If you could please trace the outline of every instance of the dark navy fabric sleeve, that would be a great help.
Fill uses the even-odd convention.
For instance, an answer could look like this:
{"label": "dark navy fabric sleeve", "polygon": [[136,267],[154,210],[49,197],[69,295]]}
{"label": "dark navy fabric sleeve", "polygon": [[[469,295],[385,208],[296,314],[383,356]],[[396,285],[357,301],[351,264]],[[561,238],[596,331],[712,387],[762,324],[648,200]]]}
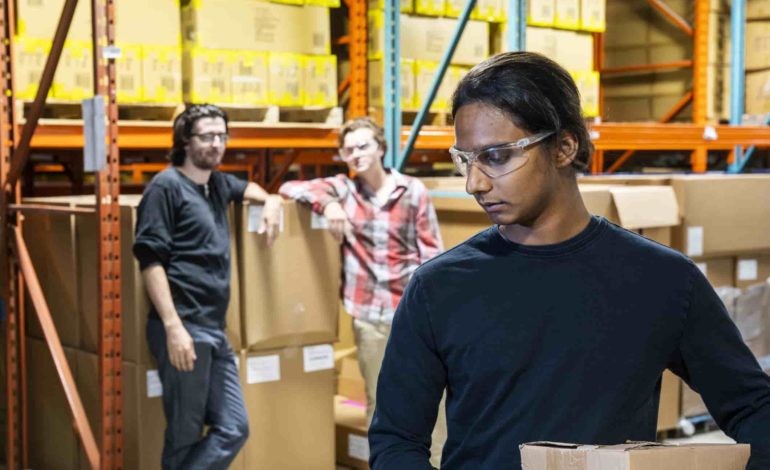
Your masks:
{"label": "dark navy fabric sleeve", "polygon": [[158,184],[148,186],[137,209],[137,219],[135,231],[135,241],[133,247],[133,252],[139,263],[141,271],[153,264],[158,263],[166,267],[170,258],[176,212],[175,208],[178,195],[173,188]]}
{"label": "dark navy fabric sleeve", "polygon": [[371,452],[370,464],[373,470],[421,470],[434,468],[429,463],[431,439],[431,433],[434,427],[442,394],[446,384],[445,367],[437,352],[431,326],[428,300],[421,289],[420,278],[414,277],[408,285],[394,317],[391,334],[387,345],[377,390],[377,407],[369,433]]}
{"label": "dark navy fabric sleeve", "polygon": [[243,201],[244,193],[248,184],[248,182],[237,177],[231,174],[225,173],[220,173],[224,176],[224,180],[228,188],[229,202],[234,202],[239,203]]}
{"label": "dark navy fabric sleeve", "polygon": [[671,369],[680,376],[696,391],[701,394],[711,414],[722,429],[738,442],[752,445],[749,470],[770,469],[770,378],[762,370],[757,361],[742,339],[739,331],[729,316],[722,302],[699,270],[692,265],[692,284],[689,307],[680,346],[673,359]]}

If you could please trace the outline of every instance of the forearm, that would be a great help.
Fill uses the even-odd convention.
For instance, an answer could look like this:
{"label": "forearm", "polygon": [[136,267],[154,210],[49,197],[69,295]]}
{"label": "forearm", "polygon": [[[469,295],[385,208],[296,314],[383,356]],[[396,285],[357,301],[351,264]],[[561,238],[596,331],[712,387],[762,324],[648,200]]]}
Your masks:
{"label": "forearm", "polygon": [[252,202],[265,203],[269,200],[273,199],[278,202],[282,201],[280,195],[272,195],[260,186],[254,182],[250,182],[247,186],[244,193],[243,197],[244,199]]}
{"label": "forearm", "polygon": [[142,276],[148,296],[163,323],[165,327],[181,324],[181,320],[174,305],[167,276],[165,270],[161,264],[153,264],[142,270]]}
{"label": "forearm", "polygon": [[283,184],[279,190],[279,194],[283,196],[305,204],[309,204],[315,213],[322,214],[326,206],[332,202],[341,202],[341,198],[337,186],[338,182],[330,178],[307,181],[290,181]]}

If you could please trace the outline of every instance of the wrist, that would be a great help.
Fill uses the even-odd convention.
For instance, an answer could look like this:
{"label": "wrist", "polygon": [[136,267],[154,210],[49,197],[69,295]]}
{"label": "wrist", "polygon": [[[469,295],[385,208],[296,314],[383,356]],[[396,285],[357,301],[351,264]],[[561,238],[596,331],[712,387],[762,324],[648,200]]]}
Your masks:
{"label": "wrist", "polygon": [[168,320],[163,320],[163,324],[165,329],[167,332],[171,330],[175,329],[179,327],[183,327],[182,321],[179,317],[175,315],[174,318],[172,318]]}

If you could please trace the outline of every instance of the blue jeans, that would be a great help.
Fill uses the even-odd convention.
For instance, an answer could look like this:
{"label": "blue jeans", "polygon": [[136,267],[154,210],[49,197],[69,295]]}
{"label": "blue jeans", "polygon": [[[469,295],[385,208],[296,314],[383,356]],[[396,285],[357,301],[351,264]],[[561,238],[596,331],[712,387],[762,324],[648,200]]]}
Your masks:
{"label": "blue jeans", "polygon": [[[162,469],[167,470],[185,469],[226,470],[245,442],[248,436],[248,421],[234,355],[223,330],[203,327],[185,322],[185,327],[193,339],[197,359],[192,372],[182,372],[173,367],[168,359],[165,328],[159,319],[149,318],[147,325],[147,337],[151,352],[157,361],[159,374],[163,389],[163,406],[167,422],[162,459]],[[204,433],[204,426],[208,426],[208,432]]]}

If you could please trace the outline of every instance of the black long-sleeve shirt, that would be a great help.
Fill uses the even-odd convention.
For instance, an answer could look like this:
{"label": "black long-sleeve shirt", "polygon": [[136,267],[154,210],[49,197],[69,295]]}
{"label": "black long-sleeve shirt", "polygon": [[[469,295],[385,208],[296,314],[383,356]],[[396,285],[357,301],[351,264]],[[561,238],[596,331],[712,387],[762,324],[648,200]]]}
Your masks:
{"label": "black long-sleeve shirt", "polygon": [[[137,211],[136,235],[133,250],[142,270],[154,263],[162,264],[166,272],[173,301],[178,314],[183,320],[209,327],[223,328],[230,294],[230,240],[227,213],[229,202],[242,200],[247,183],[231,175],[215,171],[211,174],[207,190],[205,186],[197,184],[184,175],[174,166],[156,175],[146,188]],[[155,307],[151,306],[150,317],[158,317]]]}
{"label": "black long-sleeve shirt", "polygon": [[494,226],[420,267],[411,282],[396,313],[378,383],[376,410],[369,434],[372,469],[429,469],[429,442],[442,392],[446,386],[448,435],[442,458],[442,469],[511,469],[520,466],[519,444],[532,440],[606,444],[655,439],[662,372],[668,367],[701,393],[712,415],[726,433],[740,442],[752,444],[751,470],[770,469],[770,378],[764,374],[708,282],[690,260],[680,254],[594,216],[583,232],[566,242],[545,246],[524,246],[507,241]]}

